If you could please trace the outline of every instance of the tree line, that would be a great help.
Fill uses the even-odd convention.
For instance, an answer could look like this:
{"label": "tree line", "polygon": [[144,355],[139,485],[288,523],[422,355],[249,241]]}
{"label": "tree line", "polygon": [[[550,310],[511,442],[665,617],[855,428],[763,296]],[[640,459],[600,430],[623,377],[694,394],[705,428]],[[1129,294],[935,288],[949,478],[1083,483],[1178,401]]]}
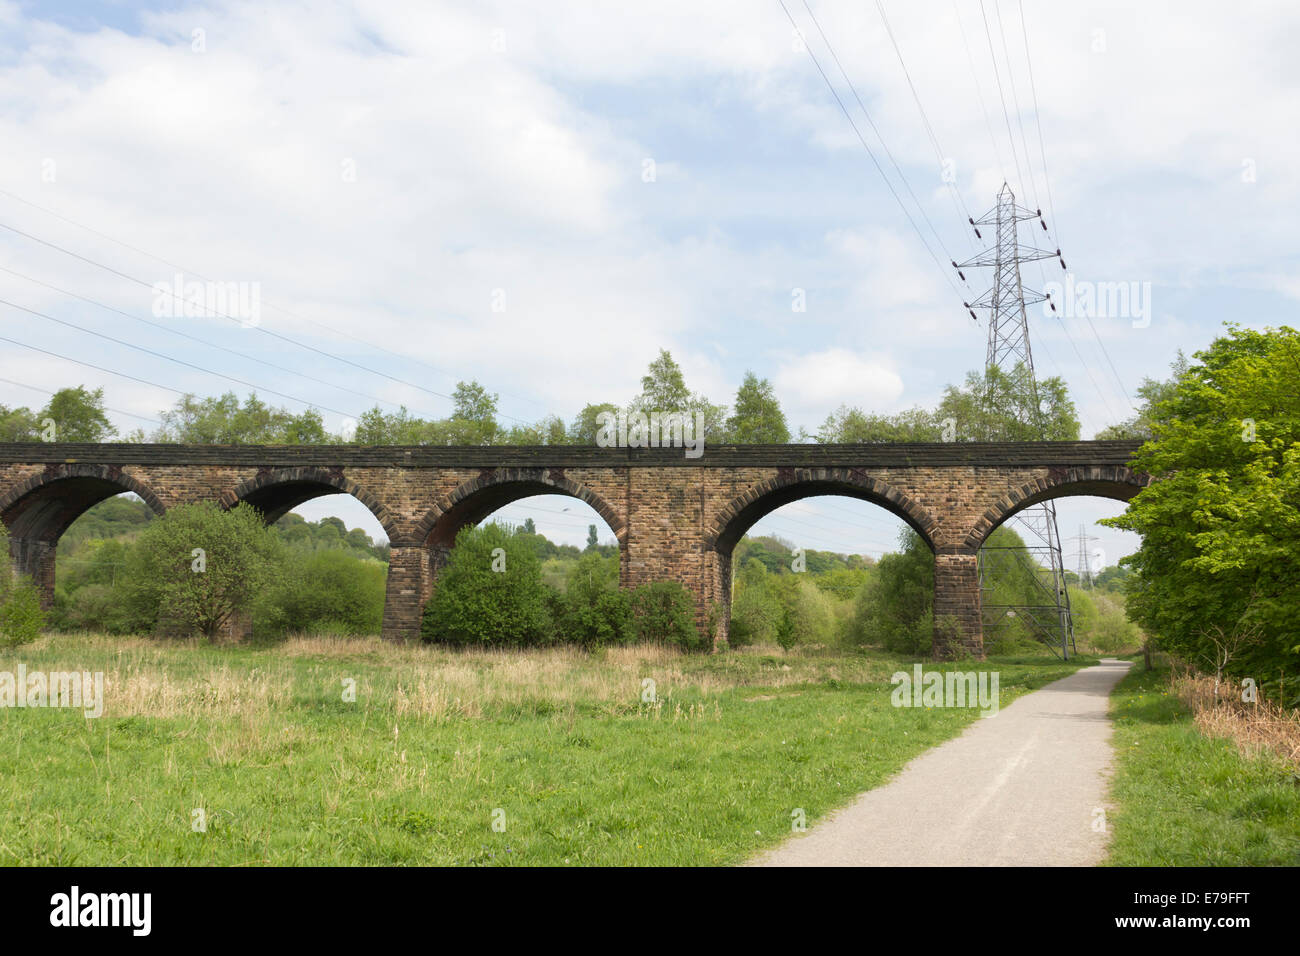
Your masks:
{"label": "tree line", "polygon": [[103,406],[103,389],[61,388],[41,410],[0,406],[0,441],[109,441],[210,444],[513,445],[596,445],[603,414],[672,413],[702,423],[705,441],[714,444],[761,444],[813,441],[822,443],[979,440],[1073,440],[1079,437],[1078,415],[1062,380],[1055,377],[1034,382],[1023,365],[1011,371],[969,372],[962,386],[949,386],[934,409],[912,408],[889,416],[843,405],[829,415],[814,434],[802,428],[793,434],[771,381],[747,371],[730,406],[715,403],[687,386],[683,371],[667,350],[661,350],[640,381],[640,391],[626,406],[611,402],[587,403],[569,423],[554,414],[533,423],[501,424],[497,396],[475,381],[456,383],[449,417],[429,420],[412,414],[403,406],[388,412],[376,405],[359,416],[354,427],[331,433],[315,408],[296,413],[249,395],[241,401],[234,392],[201,398],[188,393],[160,414],[160,426],[151,431],[136,429],[120,437]]}

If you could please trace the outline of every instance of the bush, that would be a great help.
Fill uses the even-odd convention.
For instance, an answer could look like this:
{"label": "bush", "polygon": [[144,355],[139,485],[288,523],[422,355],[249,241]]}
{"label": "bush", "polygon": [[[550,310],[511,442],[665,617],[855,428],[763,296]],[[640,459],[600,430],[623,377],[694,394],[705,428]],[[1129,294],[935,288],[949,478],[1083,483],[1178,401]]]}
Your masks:
{"label": "bush", "polygon": [[776,627],[782,612],[781,604],[773,592],[769,581],[775,577],[758,558],[749,558],[737,576],[732,605],[729,644],[734,647],[740,647],[755,643],[769,643],[775,639]]}
{"label": "bush", "polygon": [[10,554],[7,530],[0,527],[0,646],[11,647],[32,642],[38,637],[45,623],[45,615],[40,606],[40,593],[30,578],[15,571]]}
{"label": "bush", "polygon": [[660,581],[642,585],[633,591],[630,599],[637,639],[642,642],[668,644],[689,651],[702,649],[706,643],[694,623],[694,600],[684,586],[675,581]]}
{"label": "bush", "polygon": [[915,532],[908,528],[900,533],[901,552],[883,555],[875,572],[858,596],[855,609],[853,633],[857,641],[882,647],[892,652],[908,654],[928,653],[933,643],[933,620],[932,616],[934,559],[929,548]]}
{"label": "bush", "polygon": [[630,604],[626,594],[618,589],[618,558],[604,558],[595,551],[582,555],[566,579],[566,592],[553,602],[552,607],[559,639],[574,642],[588,649],[629,642],[635,637]]}
{"label": "bush", "polygon": [[86,585],[72,592],[71,596],[62,596],[58,603],[60,612],[59,627],[65,630],[84,630],[118,635],[132,633],[131,617],[123,603],[122,589],[107,584],[95,583]]}
{"label": "bush", "polygon": [[552,599],[542,581],[540,563],[534,547],[494,523],[480,527],[467,527],[459,534],[423,616],[421,634],[424,640],[460,645],[489,646],[533,646],[549,642],[554,634]]}
{"label": "bush", "polygon": [[0,568],[0,573],[6,580],[0,588],[3,593],[0,599],[0,646],[11,647],[32,642],[38,637],[44,624],[44,614],[40,606],[40,595],[33,583],[24,575],[15,575],[7,568]]}
{"label": "bush", "polygon": [[255,619],[258,629],[278,633],[288,630],[317,634],[379,634],[382,624],[386,577],[385,566],[376,560],[359,557],[357,552],[342,550],[322,550],[292,557],[281,583],[259,606]]}

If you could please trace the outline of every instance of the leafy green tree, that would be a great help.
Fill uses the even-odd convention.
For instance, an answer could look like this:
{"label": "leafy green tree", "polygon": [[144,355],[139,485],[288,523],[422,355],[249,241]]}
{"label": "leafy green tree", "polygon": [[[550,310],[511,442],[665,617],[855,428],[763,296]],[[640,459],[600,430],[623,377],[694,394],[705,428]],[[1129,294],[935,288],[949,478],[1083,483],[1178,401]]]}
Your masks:
{"label": "leafy green tree", "polygon": [[963,387],[949,386],[934,414],[938,423],[951,422],[955,431],[954,439],[961,441],[1065,441],[1078,439],[1080,426],[1075,407],[1063,380],[1058,377],[1039,379],[1035,384],[1025,365],[1019,364],[1009,372],[995,368],[983,372],[969,372]]}
{"label": "leafy green tree", "polygon": [[515,424],[501,431],[499,437],[501,444],[516,446],[521,445],[560,445],[568,443],[568,433],[561,418],[551,415],[531,424]]}
{"label": "leafy green tree", "polygon": [[629,407],[629,412],[658,413],[661,417],[673,413],[686,416],[692,427],[698,413],[707,440],[717,440],[725,435],[726,410],[724,406],[712,405],[703,394],[692,394],[687,387],[682,370],[667,350],[661,349],[657,358],[651,362],[646,375],[641,378],[642,391]]}
{"label": "leafy green tree", "polygon": [[213,502],[174,505],[167,513],[148,524],[140,533],[129,568],[127,596],[141,624],[161,624],[164,629],[214,638],[234,615],[251,610],[260,592],[277,584],[283,557],[282,544],[255,509],[243,502],[227,512]]}
{"label": "leafy green tree", "polygon": [[1096,440],[1130,439],[1148,440],[1154,436],[1154,425],[1156,410],[1162,402],[1173,397],[1178,382],[1190,367],[1181,349],[1171,367],[1172,377],[1162,382],[1146,377],[1136,391],[1142,402],[1135,415],[1122,423],[1102,429],[1095,436]]}
{"label": "leafy green tree", "polygon": [[309,409],[297,415],[288,416],[280,427],[278,433],[274,434],[274,444],[301,445],[327,444],[333,440],[325,429],[321,413],[315,409]]}
{"label": "leafy green tree", "polygon": [[765,564],[756,557],[751,557],[744,561],[733,585],[733,595],[729,636],[729,644],[739,647],[757,643],[767,643],[776,640],[776,627],[784,608],[768,582],[771,574]]}
{"label": "leafy green tree", "polygon": [[933,643],[933,605],[934,561],[933,554],[922,538],[910,528],[903,528],[899,537],[901,552],[884,555],[878,563],[876,571],[858,596],[852,632],[857,641],[883,647],[888,650],[908,654],[928,653]]}
{"label": "leafy green tree", "polygon": [[332,440],[325,431],[319,411],[309,409],[296,415],[281,407],[269,406],[252,393],[241,403],[235,393],[227,392],[220,396],[200,399],[191,394],[185,395],[170,409],[161,413],[162,426],[154,436],[154,441],[203,444],[317,444]]}
{"label": "leafy green tree", "polygon": [[37,416],[38,420],[51,419],[55,424],[57,440],[71,442],[104,442],[116,434],[116,430],[108,419],[103,407],[103,388],[90,391],[81,386],[73,388],[63,388],[56,392]]}
{"label": "leafy green tree", "polygon": [[821,443],[929,442],[942,440],[942,427],[933,413],[919,408],[910,409],[893,415],[870,414],[858,409],[842,405],[827,418],[814,437]]}
{"label": "leafy green tree", "polygon": [[567,438],[569,444],[577,445],[596,446],[598,434],[602,427],[599,421],[600,416],[604,414],[616,415],[620,412],[619,406],[611,403],[598,403],[585,406],[569,427]]}
{"label": "leafy green tree", "polygon": [[428,437],[428,423],[410,414],[404,405],[397,412],[386,413],[376,405],[359,416],[353,439],[353,443],[370,446],[409,445],[425,444]]}
{"label": "leafy green tree", "polygon": [[598,532],[596,524],[591,524],[589,527],[586,547],[586,551],[590,552],[595,550],[599,544]]}
{"label": "leafy green tree", "polygon": [[511,534],[499,524],[492,523],[477,527],[466,527],[457,537],[446,567],[442,569],[433,595],[425,610],[421,632],[426,641],[479,646],[511,645],[526,646],[546,643],[552,635],[551,614],[537,554],[525,536]]}
{"label": "leafy green tree", "polygon": [[642,392],[636,404],[642,409],[673,410],[685,410],[691,398],[691,394],[685,383],[683,372],[667,350],[661,349],[657,358],[650,363],[647,373],[641,378]]}
{"label": "leafy green tree", "polygon": [[498,396],[490,393],[475,381],[458,383],[453,393],[453,414],[446,422],[445,444],[466,445],[490,445],[496,442],[500,430],[496,419]]}
{"label": "leafy green tree", "polygon": [[766,444],[771,443],[787,443],[791,440],[788,424],[769,380],[758,378],[753,372],[747,371],[743,381],[737,392],[733,413],[727,420],[727,440],[734,443]]}
{"label": "leafy green tree", "polygon": [[915,408],[892,415],[871,414],[844,405],[826,419],[815,437],[821,443],[889,442],[1076,440],[1079,436],[1078,414],[1062,379],[1055,377],[1039,380],[1035,386],[1023,365],[1007,372],[996,368],[983,372],[969,371],[963,386],[948,386],[936,409]]}
{"label": "leafy green tree", "polygon": [[796,627],[792,610],[788,607],[784,607],[778,620],[776,628],[776,639],[783,652],[788,653],[797,642]]}
{"label": "leafy green tree", "polygon": [[0,441],[7,442],[20,442],[35,441],[40,439],[40,429],[37,416],[29,409],[25,407],[20,407],[11,409],[6,406],[0,405]]}
{"label": "leafy green tree", "polygon": [[1300,650],[1295,624],[1300,608],[1300,396],[1294,384],[1300,369],[1300,334],[1288,327],[1255,331],[1229,325],[1227,333],[1216,339],[1176,381],[1169,394],[1150,411],[1153,436],[1132,460],[1133,468],[1161,479],[1139,492],[1123,515],[1099,523],[1140,533],[1141,547],[1121,562],[1136,571],[1127,588],[1127,611],[1159,647],[1186,660],[1203,662],[1215,655],[1216,635],[1250,631],[1259,639],[1227,667],[1228,674],[1253,677],[1260,687],[1277,686],[1288,671],[1287,696],[1300,701],[1295,678]]}

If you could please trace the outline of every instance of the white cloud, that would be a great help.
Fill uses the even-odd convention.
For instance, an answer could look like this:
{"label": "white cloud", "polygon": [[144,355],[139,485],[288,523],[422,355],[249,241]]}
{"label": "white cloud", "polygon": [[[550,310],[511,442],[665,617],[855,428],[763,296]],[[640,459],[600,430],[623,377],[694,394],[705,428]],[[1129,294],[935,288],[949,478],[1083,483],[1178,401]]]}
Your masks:
{"label": "white cloud", "polygon": [[823,416],[842,403],[869,409],[891,406],[903,393],[903,381],[890,363],[878,357],[861,356],[843,349],[831,349],[794,357],[782,365],[776,374],[773,384],[795,421],[821,408]]}

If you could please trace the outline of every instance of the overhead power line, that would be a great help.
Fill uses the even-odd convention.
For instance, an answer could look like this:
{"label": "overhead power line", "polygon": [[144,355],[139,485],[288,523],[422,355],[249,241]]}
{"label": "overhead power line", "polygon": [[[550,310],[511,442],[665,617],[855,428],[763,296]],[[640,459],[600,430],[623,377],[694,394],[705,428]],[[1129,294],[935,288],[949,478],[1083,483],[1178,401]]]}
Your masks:
{"label": "overhead power line", "polygon": [[913,203],[929,228],[945,257],[951,258],[938,232],[929,218],[880,131],[876,125],[852,81],[840,61],[838,56],[807,1],[802,0],[805,9],[812,20],[828,51],[886,155],[911,198]]}
{"label": "overhead power line", "polygon": [[298,397],[260,386],[242,379],[216,372],[199,365],[135,344],[17,304],[0,298],[0,304],[114,343],[194,370],[225,379],[229,381],[313,408],[320,408],[348,418],[352,417],[350,413],[307,401]]}
{"label": "overhead power line", "polygon": [[[205,311],[281,341],[360,370],[453,402],[453,396],[430,389],[416,383],[405,380],[295,339],[260,325],[249,325],[242,319],[204,305]],[[0,222],[0,227],[32,241],[53,249],[73,258],[151,290],[155,288],[154,284],[85,256],[52,242],[26,232],[6,223]],[[521,424],[532,424],[521,419],[502,414],[501,416]],[[173,291],[168,290],[169,296],[184,304],[185,300]]]}
{"label": "overhead power line", "polygon": [[[929,138],[934,149],[937,162],[942,171],[949,158],[943,150],[923,105],[887,16],[882,0],[876,0],[876,6],[889,39],[898,59]],[[942,177],[954,204],[954,207],[964,222],[973,218],[954,182],[946,177]],[[975,243],[974,237],[967,233],[968,242]]]}
{"label": "overhead power line", "polygon": [[268,367],[281,372],[292,375],[373,401],[397,407],[398,403],[349,388],[282,366],[204,339],[168,325],[151,321],[116,308],[96,299],[58,287],[1,265],[0,270],[52,291],[68,296],[163,331]]}
{"label": "overhead power line", "polygon": [[[201,274],[141,248],[5,190],[0,189],[0,195],[39,211],[115,244],[121,247],[204,281],[213,281]],[[453,378],[458,377],[449,370],[440,368],[408,354],[400,353],[320,321],[307,317],[264,299],[262,304],[281,313],[361,344],[378,351]],[[540,406],[539,401],[506,392],[500,392],[506,397]]]}
{"label": "overhead power line", "polygon": [[[835,101],[841,110],[880,176],[929,255],[938,267],[945,280],[955,294],[960,298],[961,292],[952,281],[947,269],[935,254],[918,225],[891,182],[836,89],[829,79],[820,62],[810,45],[805,43],[804,47]],[[795,31],[799,32],[798,25],[783,0],[777,0]]]}
{"label": "overhead power line", "polygon": [[5,337],[0,336],[0,340],[12,344],[80,365],[146,385],[169,391],[177,395],[183,396],[187,394],[185,391],[168,386],[125,373],[70,357],[57,352]]}

